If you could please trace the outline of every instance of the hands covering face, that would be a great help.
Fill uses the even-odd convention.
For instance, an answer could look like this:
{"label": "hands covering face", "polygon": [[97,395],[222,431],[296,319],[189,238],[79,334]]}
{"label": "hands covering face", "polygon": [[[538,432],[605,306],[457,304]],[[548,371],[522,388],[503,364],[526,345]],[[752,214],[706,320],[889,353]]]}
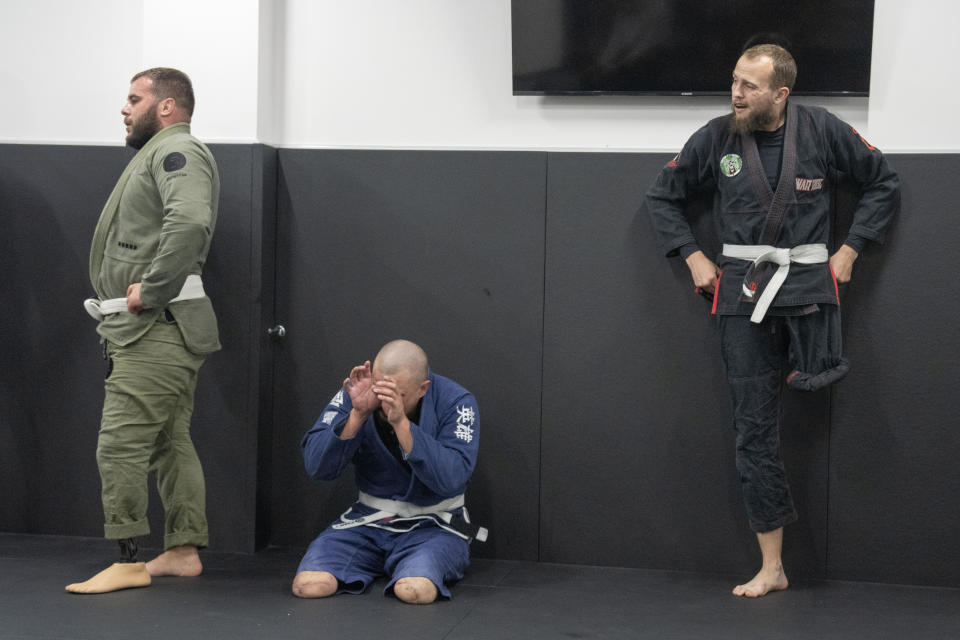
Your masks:
{"label": "hands covering face", "polygon": [[380,402],[381,408],[388,421],[395,426],[406,418],[403,397],[396,380],[391,376],[384,376],[383,379],[375,383],[373,390]]}
{"label": "hands covering face", "polygon": [[363,365],[354,367],[351,371],[349,377],[343,381],[343,385],[350,397],[353,408],[359,413],[365,416],[380,406],[380,401],[373,390],[374,384],[370,361],[368,360]]}
{"label": "hands covering face", "polygon": [[343,385],[350,397],[353,409],[365,417],[378,408],[382,408],[383,413],[389,422],[395,425],[405,419],[405,411],[402,394],[397,381],[393,376],[384,376],[379,381],[375,381],[372,373],[370,361],[366,361],[363,365],[354,367],[351,371],[349,377],[343,381]]}

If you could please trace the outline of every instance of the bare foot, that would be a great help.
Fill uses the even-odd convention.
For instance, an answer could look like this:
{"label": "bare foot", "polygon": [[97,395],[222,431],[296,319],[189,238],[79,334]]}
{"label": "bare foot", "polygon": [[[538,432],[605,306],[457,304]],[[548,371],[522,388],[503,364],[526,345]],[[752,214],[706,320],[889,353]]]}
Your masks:
{"label": "bare foot", "polygon": [[74,593],[87,594],[105,593],[128,588],[149,586],[151,582],[151,577],[143,562],[137,563],[116,563],[84,582],[71,584],[65,587],[66,591]]}
{"label": "bare foot", "polygon": [[198,554],[197,548],[191,545],[181,545],[167,550],[152,560],[146,563],[146,568],[150,575],[155,577],[162,576],[191,577],[201,575],[203,567]]}
{"label": "bare foot", "polygon": [[732,592],[734,595],[752,598],[758,598],[772,591],[785,590],[789,584],[781,564],[770,568],[762,568],[760,572],[748,583],[736,586]]}

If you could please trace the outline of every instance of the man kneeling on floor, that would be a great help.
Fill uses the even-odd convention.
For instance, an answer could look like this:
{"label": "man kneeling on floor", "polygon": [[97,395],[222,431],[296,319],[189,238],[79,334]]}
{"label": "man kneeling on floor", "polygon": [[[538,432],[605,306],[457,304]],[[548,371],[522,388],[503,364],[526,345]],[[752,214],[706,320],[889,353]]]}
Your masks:
{"label": "man kneeling on floor", "polygon": [[399,339],[384,345],[373,362],[354,367],[302,443],[306,471],[314,480],[331,480],[339,476],[350,461],[354,464],[360,499],[312,542],[300,564],[292,588],[296,597],[326,597],[340,592],[363,593],[377,576],[388,575],[387,593],[392,592],[405,603],[431,604],[439,595],[450,598],[449,584],[460,579],[469,563],[469,544],[472,539],[485,540],[486,530],[470,526],[463,494],[475,466],[479,432],[478,409],[473,395],[457,383],[429,371],[426,354],[417,344]]}

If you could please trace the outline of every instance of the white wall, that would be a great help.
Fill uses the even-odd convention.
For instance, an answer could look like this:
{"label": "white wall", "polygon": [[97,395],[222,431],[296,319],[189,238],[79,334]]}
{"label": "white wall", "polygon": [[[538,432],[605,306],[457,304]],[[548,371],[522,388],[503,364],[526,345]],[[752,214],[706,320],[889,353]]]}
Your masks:
{"label": "white wall", "polygon": [[142,11],[140,3],[123,0],[102,0],[98,2],[71,2],[67,0],[35,0],[31,2],[0,0],[0,86],[4,87],[0,106],[0,141],[100,142],[104,140],[122,140],[124,133],[120,111],[123,106],[129,79],[137,70],[140,54]]}
{"label": "white wall", "polygon": [[[671,151],[677,149],[695,128],[728,108],[723,98],[571,97],[515,97],[511,95],[510,0],[86,0],[0,0],[4,4],[0,26],[0,78],[7,89],[0,108],[0,141],[120,144],[122,136],[120,111],[130,75],[151,65],[178,66],[192,75],[198,99],[194,130],[204,140],[218,142],[262,142],[289,147],[540,149]],[[826,106],[858,128],[871,142],[888,151],[960,152],[960,131],[951,117],[960,110],[960,86],[953,82],[960,45],[949,29],[960,20],[960,4],[946,0],[876,1],[871,98],[802,99]]]}
{"label": "white wall", "polygon": [[195,131],[205,139],[238,142],[254,142],[257,138],[258,102],[259,20],[259,0],[139,0],[143,7],[143,48],[138,70],[165,65],[177,68],[189,74],[194,85],[196,104],[193,121]]}
{"label": "white wall", "polygon": [[172,66],[187,71],[194,83],[197,100],[193,130],[205,139],[247,143],[257,139],[257,77],[259,13],[257,0],[0,0],[0,81],[4,90],[0,106],[0,141],[91,144],[122,144],[125,135],[121,114],[132,74],[152,66]]}

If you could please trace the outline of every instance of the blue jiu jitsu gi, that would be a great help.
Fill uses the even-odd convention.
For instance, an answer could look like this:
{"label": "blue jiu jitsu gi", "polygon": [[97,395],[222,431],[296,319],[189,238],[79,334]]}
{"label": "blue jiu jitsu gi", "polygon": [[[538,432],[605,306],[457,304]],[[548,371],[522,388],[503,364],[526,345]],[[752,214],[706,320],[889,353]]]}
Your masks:
{"label": "blue jiu jitsu gi", "polygon": [[430,385],[410,421],[414,447],[405,455],[389,438],[393,433],[381,424],[378,432],[378,411],[372,413],[354,437],[343,441],[340,437],[352,408],[349,394],[340,389],[301,441],[306,470],[313,480],[335,480],[352,461],[361,498],[311,544],[297,571],[328,571],[341,583],[340,592],[362,593],[378,575],[390,575],[387,591],[401,577],[416,576],[429,578],[445,598],[451,596],[447,584],[461,578],[469,562],[469,541],[474,537],[462,497],[476,463],[479,439],[479,419],[476,401],[472,394],[454,381],[433,373],[427,375]]}

